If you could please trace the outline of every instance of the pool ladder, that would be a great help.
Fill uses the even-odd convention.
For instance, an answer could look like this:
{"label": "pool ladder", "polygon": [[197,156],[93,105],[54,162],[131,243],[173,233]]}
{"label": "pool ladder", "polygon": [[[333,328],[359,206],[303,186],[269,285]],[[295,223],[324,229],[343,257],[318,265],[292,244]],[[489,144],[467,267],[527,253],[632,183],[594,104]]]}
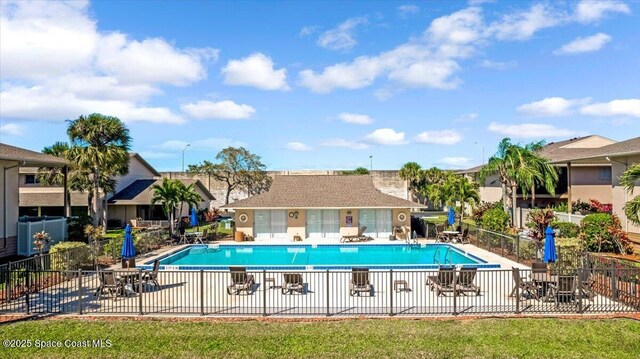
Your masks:
{"label": "pool ladder", "polygon": [[444,263],[441,263],[439,257],[440,259],[440,251],[441,247],[436,248],[436,250],[434,254],[433,262],[438,264],[439,265],[444,265],[442,264],[449,265],[453,265],[453,264],[450,257],[451,252],[451,247],[447,246],[446,251],[444,255]]}
{"label": "pool ladder", "polygon": [[412,237],[411,232],[407,233],[405,241],[406,241],[407,245],[411,246],[409,247],[415,247],[413,246],[419,247],[419,243],[417,237],[413,238]]}

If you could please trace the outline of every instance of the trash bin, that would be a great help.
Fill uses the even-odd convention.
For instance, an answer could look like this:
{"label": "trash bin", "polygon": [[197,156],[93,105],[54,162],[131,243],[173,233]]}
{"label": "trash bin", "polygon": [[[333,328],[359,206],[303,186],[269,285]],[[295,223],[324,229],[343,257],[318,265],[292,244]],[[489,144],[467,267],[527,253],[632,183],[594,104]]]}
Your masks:
{"label": "trash bin", "polygon": [[242,231],[236,231],[235,234],[235,240],[236,242],[240,242],[244,241],[244,232]]}

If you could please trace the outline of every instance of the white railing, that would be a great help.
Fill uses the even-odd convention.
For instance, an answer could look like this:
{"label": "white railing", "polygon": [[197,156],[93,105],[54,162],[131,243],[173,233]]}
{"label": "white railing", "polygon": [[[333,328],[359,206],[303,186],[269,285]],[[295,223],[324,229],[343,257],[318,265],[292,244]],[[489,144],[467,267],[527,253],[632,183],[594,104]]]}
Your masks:
{"label": "white railing", "polygon": [[18,222],[18,255],[25,256],[31,256],[39,253],[36,247],[35,249],[33,236],[36,232],[40,232],[44,231],[50,235],[50,240],[49,244],[44,251],[48,251],[50,246],[67,239],[67,222],[66,218],[60,218],[50,219],[42,218],[41,220],[33,221]]}
{"label": "white railing", "polygon": [[559,212],[555,212],[555,215],[559,222],[568,222],[580,225],[581,221],[587,216],[574,214]]}

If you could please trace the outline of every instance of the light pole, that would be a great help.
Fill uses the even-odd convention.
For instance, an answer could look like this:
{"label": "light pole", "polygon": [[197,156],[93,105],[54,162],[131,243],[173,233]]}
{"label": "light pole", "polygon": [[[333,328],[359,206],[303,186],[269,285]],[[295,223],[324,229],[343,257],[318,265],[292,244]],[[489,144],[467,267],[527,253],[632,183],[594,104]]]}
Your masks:
{"label": "light pole", "polygon": [[484,167],[485,163],[485,158],[484,151],[484,147],[477,142],[473,142],[481,148],[482,152],[482,164]]}
{"label": "light pole", "polygon": [[371,155],[369,156],[370,160],[370,171],[372,171],[372,157],[374,156]]}
{"label": "light pole", "polygon": [[188,147],[190,147],[190,144],[186,144],[186,145],[183,150],[182,153],[182,172],[184,172],[184,158],[185,152]]}

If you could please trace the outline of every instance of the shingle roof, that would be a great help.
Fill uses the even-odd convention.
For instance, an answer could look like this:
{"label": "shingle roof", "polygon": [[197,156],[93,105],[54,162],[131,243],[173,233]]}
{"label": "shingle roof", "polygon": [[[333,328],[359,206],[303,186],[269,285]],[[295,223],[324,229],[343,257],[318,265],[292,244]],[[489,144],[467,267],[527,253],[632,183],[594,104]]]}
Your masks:
{"label": "shingle roof", "polygon": [[371,208],[416,208],[423,207],[423,205],[382,193],[375,187],[371,176],[367,175],[276,175],[268,192],[226,205],[220,208]]}
{"label": "shingle roof", "polygon": [[69,164],[67,160],[57,157],[9,145],[0,143],[0,159],[14,161],[26,162],[25,165],[36,166],[64,166]]}
{"label": "shingle roof", "polygon": [[583,159],[592,159],[634,154],[640,154],[640,137],[636,137],[627,140],[596,148],[575,149],[580,151],[576,151],[569,153],[562,157],[549,161],[553,163],[559,163]]}
{"label": "shingle roof", "polygon": [[[151,204],[153,193],[153,185],[162,183],[163,179],[142,179],[135,181],[114,195],[109,199],[109,203],[139,205],[146,205]],[[187,179],[177,179],[187,186],[193,184],[198,187],[205,196],[204,200],[214,200],[215,198],[199,180]]]}
{"label": "shingle roof", "polygon": [[[64,205],[64,195],[62,192],[54,193],[42,193],[40,192],[28,193],[21,192],[19,195],[19,206],[24,207],[30,207],[41,206],[45,207],[62,206]],[[87,206],[88,202],[88,193],[71,192],[71,206]]]}

